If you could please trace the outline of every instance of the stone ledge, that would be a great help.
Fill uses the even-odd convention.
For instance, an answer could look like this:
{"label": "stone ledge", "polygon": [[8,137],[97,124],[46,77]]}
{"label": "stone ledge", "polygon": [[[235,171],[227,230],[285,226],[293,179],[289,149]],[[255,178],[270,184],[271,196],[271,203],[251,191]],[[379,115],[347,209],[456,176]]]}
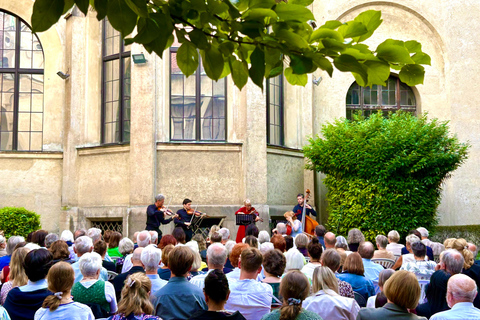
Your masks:
{"label": "stone ledge", "polygon": [[195,143],[157,143],[157,151],[165,151],[169,152],[184,151],[199,151],[222,152],[241,152],[242,148],[242,144],[240,143]]}
{"label": "stone ledge", "polygon": [[63,159],[63,152],[11,152],[8,151],[4,152],[0,152],[0,159]]}
{"label": "stone ledge", "polygon": [[79,156],[97,155],[113,153],[121,153],[130,152],[130,145],[116,145],[114,146],[106,146],[84,147],[77,147],[78,155]]}
{"label": "stone ledge", "polygon": [[299,158],[304,158],[303,151],[299,149],[296,149],[281,147],[267,146],[267,154],[271,154],[287,156]]}

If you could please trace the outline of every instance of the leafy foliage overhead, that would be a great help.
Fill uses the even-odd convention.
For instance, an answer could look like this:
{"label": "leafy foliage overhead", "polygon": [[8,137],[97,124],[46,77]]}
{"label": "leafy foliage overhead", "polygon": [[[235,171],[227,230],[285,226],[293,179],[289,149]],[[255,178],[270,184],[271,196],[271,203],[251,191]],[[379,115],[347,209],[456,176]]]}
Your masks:
{"label": "leafy foliage overhead", "polygon": [[436,225],[436,210],[440,201],[441,183],[467,159],[468,145],[449,135],[447,122],[440,122],[435,119],[429,121],[425,115],[417,118],[409,113],[398,112],[385,119],[381,113],[376,113],[366,120],[358,116],[352,121],[342,119],[322,127],[323,138],[310,139],[310,144],[303,149],[309,162],[308,168],[326,174],[325,183],[328,189],[329,216],[328,223],[331,228],[341,234],[346,234],[350,228],[360,228],[371,241],[378,234],[385,234],[394,229],[405,235],[409,230],[422,226],[428,229]]}
{"label": "leafy foliage overhead", "polygon": [[60,17],[75,5],[86,15],[90,6],[95,9],[98,21],[107,17],[112,26],[124,36],[133,35],[126,43],[139,42],[149,53],[154,52],[162,57],[163,51],[171,46],[175,36],[181,44],[179,50],[179,67],[187,77],[198,67],[200,53],[207,75],[214,81],[231,74],[235,85],[241,89],[249,78],[258,86],[263,88],[263,80],[284,73],[288,82],[294,85],[306,85],[307,75],[318,69],[325,70],[331,76],[334,68],[344,72],[351,72],[360,86],[384,85],[392,68],[399,71],[399,78],[410,86],[423,83],[424,75],[424,65],[430,65],[430,57],[421,51],[421,44],[415,41],[386,40],[373,50],[361,42],[369,38],[382,23],[380,11],[371,10],[363,12],[353,20],[348,22],[328,21],[314,30],[309,22],[315,19],[308,7],[314,0],[291,0],[286,3],[272,0],[35,0],[32,17],[33,32],[45,31],[58,21]]}
{"label": "leafy foliage overhead", "polygon": [[0,209],[0,228],[4,233],[5,237],[8,238],[14,235],[22,236],[26,238],[28,234],[32,232],[40,229],[40,215],[37,214],[24,208],[10,207],[5,207]]}

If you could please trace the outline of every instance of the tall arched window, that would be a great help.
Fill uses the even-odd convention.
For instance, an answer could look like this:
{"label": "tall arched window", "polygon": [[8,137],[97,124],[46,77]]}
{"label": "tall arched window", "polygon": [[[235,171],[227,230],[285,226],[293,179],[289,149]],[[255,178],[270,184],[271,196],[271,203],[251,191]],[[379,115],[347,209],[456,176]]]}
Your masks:
{"label": "tall arched window", "polygon": [[381,109],[385,117],[390,112],[394,112],[398,110],[402,110],[406,112],[410,112],[416,115],[416,103],[414,94],[411,88],[399,80],[398,78],[391,76],[388,80],[385,86],[379,86],[375,85],[371,87],[360,87],[356,82],[352,84],[347,93],[346,102],[347,119],[352,119],[352,114],[359,111],[367,118],[372,112],[376,112]]}
{"label": "tall arched window", "polygon": [[33,34],[30,27],[21,19],[7,12],[0,11],[0,150],[41,151],[43,144],[43,102],[44,80],[44,58],[42,46],[37,36]]}

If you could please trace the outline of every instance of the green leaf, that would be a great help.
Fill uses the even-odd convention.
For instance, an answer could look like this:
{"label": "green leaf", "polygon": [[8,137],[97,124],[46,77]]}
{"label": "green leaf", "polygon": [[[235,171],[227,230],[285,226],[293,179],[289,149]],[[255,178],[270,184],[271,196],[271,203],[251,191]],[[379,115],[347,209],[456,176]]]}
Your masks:
{"label": "green leaf", "polygon": [[137,14],[133,11],[130,8],[125,2],[124,0],[110,0],[108,5],[107,14],[108,19],[113,28],[120,31],[123,36],[129,35],[134,29],[136,25],[137,19]]}
{"label": "green leaf", "polygon": [[249,0],[249,5],[248,3],[249,8],[272,8],[275,4],[275,0]]}
{"label": "green leaf", "polygon": [[202,50],[206,50],[209,49],[210,45],[208,42],[206,35],[200,30],[198,29],[193,29],[189,34],[190,39],[197,47],[198,48]]}
{"label": "green leaf", "polygon": [[141,17],[146,18],[148,17],[148,12],[146,2],[145,0],[125,0],[126,4],[130,7],[131,10]]}
{"label": "green leaf", "polygon": [[218,80],[223,72],[224,66],[224,60],[223,56],[217,48],[212,46],[207,50],[201,50],[203,66],[208,77],[214,80]]}
{"label": "green leaf", "polygon": [[154,51],[161,59],[163,55],[163,51],[173,43],[173,26],[171,20],[163,12],[159,11],[150,15],[150,19],[151,17],[157,24],[160,31],[157,38],[152,42],[143,46],[148,50]]}
{"label": "green leaf", "polygon": [[336,40],[340,42],[344,42],[344,39],[340,33],[340,32],[326,28],[320,28],[312,32],[310,38],[310,42],[312,42],[318,39],[324,39],[328,38]]}
{"label": "green leaf", "polygon": [[235,59],[233,56],[230,60],[231,62],[231,68],[232,78],[234,82],[234,83],[240,90],[244,87],[248,80],[249,75],[248,72],[248,68],[247,64]]}
{"label": "green leaf", "polygon": [[290,66],[292,69],[292,73],[297,74],[304,74],[313,72],[315,69],[313,65],[312,59],[302,56],[301,56],[294,55],[290,56]]}
{"label": "green leaf", "polygon": [[419,84],[423,84],[425,71],[423,66],[416,64],[408,64],[403,67],[402,68],[399,74],[399,76],[400,80],[410,86],[418,85]]}
{"label": "green leaf", "polygon": [[334,59],[334,64],[336,68],[340,71],[345,72],[350,72],[358,74],[360,76],[361,82],[359,82],[359,85],[364,86],[366,86],[368,82],[368,76],[367,72],[363,69],[362,65],[353,57],[349,55],[342,54],[342,55]]}
{"label": "green leaf", "polygon": [[368,84],[386,85],[386,80],[389,78],[390,74],[390,67],[388,63],[381,61],[365,61],[363,65],[368,69],[366,69],[368,76]]}
{"label": "green leaf", "polygon": [[328,21],[323,25],[318,28],[322,29],[324,28],[329,29],[336,29],[342,25],[343,25],[343,23],[337,20],[332,20]]}
{"label": "green leaf", "polygon": [[262,8],[254,8],[246,11],[242,16],[242,18],[246,19],[255,20],[261,20],[267,17],[274,19],[278,18],[276,12],[270,9]]}
{"label": "green leaf", "polygon": [[260,48],[256,47],[250,56],[251,66],[249,70],[249,75],[253,82],[259,87],[263,89],[263,82],[265,71],[265,58],[264,53]]}
{"label": "green leaf", "polygon": [[309,20],[313,20],[315,19],[311,11],[303,6],[294,4],[287,4],[283,2],[277,4],[275,8],[275,12],[276,12],[280,20],[288,21],[290,20],[302,22],[306,22]]}
{"label": "green leaf", "polygon": [[281,29],[276,32],[276,34],[277,38],[283,40],[290,45],[299,48],[306,48],[309,46],[307,41],[302,37],[295,33],[286,29]]}
{"label": "green leaf", "polygon": [[338,32],[344,37],[342,38],[352,38],[356,37],[361,36],[367,33],[368,31],[366,27],[363,23],[354,21],[351,21],[344,24],[338,28]]}
{"label": "green leaf", "polygon": [[419,42],[414,40],[410,40],[405,42],[405,46],[410,53],[416,53],[421,52],[421,47],[422,47],[420,43]]}
{"label": "green leaf", "polygon": [[137,35],[133,38],[135,42],[142,44],[146,44],[151,42],[155,40],[159,36],[160,32],[160,30],[156,22],[152,19],[139,18],[137,29],[138,31]]}
{"label": "green leaf", "polygon": [[64,0],[36,0],[33,7],[32,22],[32,32],[42,32],[47,30],[53,25],[57,22],[62,14],[64,7]]}
{"label": "green leaf", "polygon": [[387,62],[394,63],[410,64],[414,63],[408,51],[404,45],[391,44],[385,43],[381,43],[377,48],[376,52],[378,57],[387,61]]}
{"label": "green leaf", "polygon": [[97,20],[102,20],[106,17],[107,13],[108,4],[108,0],[94,0],[94,6],[97,13],[97,17],[96,15]]}
{"label": "green leaf", "polygon": [[89,4],[89,0],[75,0],[75,3],[81,12],[85,14],[83,15],[87,15],[88,13]]}
{"label": "green leaf", "polygon": [[198,52],[196,48],[192,43],[188,42],[184,42],[179,48],[177,52],[177,63],[183,74],[187,77],[193,74],[197,70],[198,66]]}
{"label": "green leaf", "polygon": [[331,61],[324,57],[320,54],[316,54],[312,56],[312,57],[314,64],[321,69],[328,72],[329,76],[331,77],[333,73],[333,67]]}
{"label": "green leaf", "polygon": [[429,55],[425,53],[421,52],[418,52],[411,57],[413,61],[417,64],[431,65],[431,59]]}
{"label": "green leaf", "polygon": [[288,1],[289,4],[293,4],[305,6],[305,7],[310,5],[312,4],[314,0],[292,0]]}
{"label": "green leaf", "polygon": [[308,82],[308,76],[305,74],[294,74],[292,68],[289,67],[285,69],[284,73],[285,77],[290,84],[293,85],[298,85],[305,86]]}
{"label": "green leaf", "polygon": [[[67,11],[71,9],[74,4],[74,0],[65,0],[64,8],[62,14],[62,15],[66,13]],[[100,18],[99,20],[101,20]]]}
{"label": "green leaf", "polygon": [[354,41],[359,42],[361,42],[369,38],[373,33],[381,24],[383,20],[381,18],[381,13],[380,11],[372,10],[368,10],[358,15],[354,20],[355,22],[359,22],[363,24],[366,28],[368,32],[364,34],[359,37],[354,39]]}

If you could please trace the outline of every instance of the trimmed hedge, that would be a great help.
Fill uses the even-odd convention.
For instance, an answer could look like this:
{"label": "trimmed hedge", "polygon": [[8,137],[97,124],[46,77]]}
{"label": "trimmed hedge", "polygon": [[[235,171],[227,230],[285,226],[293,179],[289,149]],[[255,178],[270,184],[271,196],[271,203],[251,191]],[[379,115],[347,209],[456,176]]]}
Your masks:
{"label": "trimmed hedge", "polygon": [[26,237],[29,233],[41,229],[40,220],[40,215],[37,214],[24,208],[10,207],[5,207],[0,210],[0,230],[3,230],[6,238],[15,235]]}
{"label": "trimmed hedge", "polygon": [[322,126],[322,138],[310,139],[310,145],[304,146],[304,153],[308,161],[306,168],[327,174],[324,182],[328,189],[327,197],[329,218],[327,224],[329,229],[338,234],[347,234],[350,228],[359,228],[368,240],[373,240],[377,234],[386,234],[393,229],[398,231],[402,238],[412,229],[422,226],[430,230],[437,224],[436,211],[440,201],[442,182],[467,159],[468,144],[460,143],[457,138],[450,136],[447,123],[427,119],[426,115],[417,117],[409,113],[397,112],[385,119],[381,113],[372,114],[367,120],[356,114],[354,121],[343,119]]}
{"label": "trimmed hedge", "polygon": [[471,242],[480,247],[480,225],[463,225],[461,226],[437,226],[433,234],[429,237],[432,241],[436,241],[442,243],[443,243],[445,239],[450,238],[464,238],[467,242]]}

